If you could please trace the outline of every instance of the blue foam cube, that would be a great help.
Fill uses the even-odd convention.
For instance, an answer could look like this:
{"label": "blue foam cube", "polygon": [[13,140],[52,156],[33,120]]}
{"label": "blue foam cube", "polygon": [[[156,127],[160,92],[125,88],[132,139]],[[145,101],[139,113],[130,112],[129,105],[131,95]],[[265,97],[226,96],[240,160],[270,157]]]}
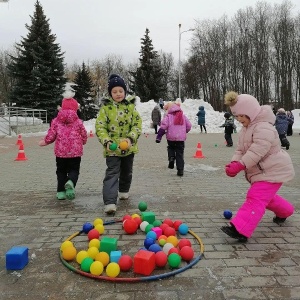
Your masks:
{"label": "blue foam cube", "polygon": [[122,252],[120,251],[111,251],[110,256],[110,261],[113,262],[118,263],[119,260],[122,254]]}
{"label": "blue foam cube", "polygon": [[23,246],[15,246],[6,252],[6,269],[9,270],[21,270],[27,265],[29,261],[28,254],[28,248]]}

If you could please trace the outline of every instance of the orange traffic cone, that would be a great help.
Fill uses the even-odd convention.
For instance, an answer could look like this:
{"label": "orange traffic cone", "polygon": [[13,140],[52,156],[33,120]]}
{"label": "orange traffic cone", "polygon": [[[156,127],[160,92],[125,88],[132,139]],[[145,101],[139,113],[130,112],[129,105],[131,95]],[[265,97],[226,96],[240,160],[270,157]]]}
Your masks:
{"label": "orange traffic cone", "polygon": [[16,145],[23,145],[22,137],[20,133],[18,136],[18,139]]}
{"label": "orange traffic cone", "polygon": [[24,150],[24,146],[22,143],[19,147],[18,155],[17,156],[15,160],[16,161],[23,161],[27,160],[27,156],[26,158]]}
{"label": "orange traffic cone", "polygon": [[197,145],[197,149],[195,155],[192,157],[197,158],[205,158],[205,157],[202,152],[201,143],[198,143]]}
{"label": "orange traffic cone", "polygon": [[93,131],[91,129],[90,132],[89,137],[94,137]]}

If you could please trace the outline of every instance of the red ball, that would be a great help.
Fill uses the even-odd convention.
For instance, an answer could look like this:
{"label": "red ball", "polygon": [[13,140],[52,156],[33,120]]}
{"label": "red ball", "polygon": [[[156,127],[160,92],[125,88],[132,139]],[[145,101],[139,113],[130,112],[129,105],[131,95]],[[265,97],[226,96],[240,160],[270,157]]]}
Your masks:
{"label": "red ball", "polygon": [[100,235],[99,231],[95,229],[91,229],[88,233],[87,235],[89,240],[89,241],[93,239],[99,239]]}
{"label": "red ball", "polygon": [[179,255],[180,255],[179,252],[180,251],[176,248],[174,247],[170,249],[168,253],[168,255],[173,254],[171,253],[175,253]]}
{"label": "red ball", "polygon": [[155,263],[157,267],[164,267],[167,263],[168,258],[166,254],[162,251],[159,251],[155,253]]}
{"label": "red ball", "polygon": [[138,224],[138,228],[142,222],[142,219],[140,217],[136,217],[132,219]]}
{"label": "red ball", "polygon": [[186,239],[181,239],[178,244],[179,249],[184,248],[182,247],[187,246],[191,247],[191,243],[190,240]]}
{"label": "red ball", "polygon": [[163,231],[163,232],[165,236],[169,237],[170,236],[176,236],[176,232],[174,228],[169,226]]}
{"label": "red ball", "polygon": [[123,223],[126,219],[131,219],[133,218],[129,215],[124,215],[122,219]]}
{"label": "red ball", "polygon": [[136,232],[138,228],[138,224],[132,219],[128,219],[124,221],[123,225],[124,231],[128,234],[132,234],[136,233]]}
{"label": "red ball", "polygon": [[167,224],[171,227],[173,227],[173,221],[170,219],[165,219],[163,222],[163,224]]}
{"label": "red ball", "polygon": [[185,246],[180,249],[179,254],[182,258],[183,260],[188,261],[192,260],[194,256],[194,249],[193,251],[192,247],[188,246]]}
{"label": "red ball", "polygon": [[169,228],[169,225],[165,223],[163,223],[159,226],[162,230],[163,232],[168,226]]}
{"label": "red ball", "polygon": [[121,271],[125,271],[125,272],[130,270],[132,268],[133,262],[132,258],[128,255],[122,255],[119,260],[118,263],[119,266]]}
{"label": "red ball", "polygon": [[176,220],[176,222],[175,220],[173,224],[176,231],[178,230],[178,228],[183,222],[179,220]]}

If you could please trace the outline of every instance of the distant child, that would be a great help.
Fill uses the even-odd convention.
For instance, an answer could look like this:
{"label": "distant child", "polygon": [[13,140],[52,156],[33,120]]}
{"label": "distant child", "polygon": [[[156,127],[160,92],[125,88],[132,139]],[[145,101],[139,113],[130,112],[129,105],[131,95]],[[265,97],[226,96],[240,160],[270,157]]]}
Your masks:
{"label": "distant child", "polygon": [[198,124],[200,127],[201,133],[203,132],[203,128],[206,134],[207,132],[206,127],[205,122],[206,124],[206,116],[205,118],[206,113],[204,107],[205,106],[201,106],[200,105],[199,110],[196,115],[198,116]]}
{"label": "distant child", "polygon": [[293,113],[290,111],[285,112],[287,113],[288,121],[288,125],[287,136],[291,136],[293,135],[293,131],[294,117]]}
{"label": "distant child", "polygon": [[283,183],[293,179],[295,173],[291,159],[287,152],[281,149],[279,137],[274,125],[275,121],[275,117],[270,106],[266,105],[260,106],[256,98],[247,94],[241,94],[239,95],[235,92],[230,92],[225,95],[225,104],[229,105],[232,113],[243,126],[239,134],[238,145],[231,161],[225,168],[226,174],[231,177],[235,177],[240,171],[244,171],[246,179],[249,181],[250,185],[244,204],[240,207],[235,216],[230,222],[230,226],[224,226],[220,229],[229,236],[242,242],[246,242],[252,235],[265,213],[266,209],[273,211],[275,215],[272,221],[280,225],[294,212],[294,206],[285,199],[277,194]]}
{"label": "distant child", "polygon": [[164,100],[161,98],[159,98],[159,102],[158,103],[161,109],[163,109],[164,105]]}
{"label": "distant child", "polygon": [[229,147],[233,147],[232,134],[236,128],[235,123],[234,125],[234,120],[232,116],[229,112],[224,113],[225,123],[220,126],[221,128],[224,127],[224,131],[225,133],[224,137],[227,143],[226,146]]}
{"label": "distant child", "polygon": [[287,138],[286,137],[289,121],[288,123],[288,118],[284,109],[283,108],[279,108],[277,113],[276,116],[275,126],[277,131],[278,132],[281,143],[281,147],[285,147],[287,151],[288,150],[290,146],[290,144]]}
{"label": "distant child", "polygon": [[185,141],[188,133],[191,129],[191,123],[188,118],[184,115],[180,105],[175,103],[169,102],[167,107],[164,108],[167,109],[167,113],[161,122],[160,128],[157,135],[156,140],[157,143],[160,143],[162,137],[166,132],[166,137],[168,145],[167,149],[168,153],[168,162],[169,160],[168,168],[174,169],[174,164],[176,160],[177,176],[183,176],[184,172],[184,155]]}
{"label": "distant child", "polygon": [[110,97],[103,99],[100,108],[95,125],[96,134],[100,142],[103,146],[103,154],[106,159],[107,168],[105,173],[105,177],[103,181],[103,192],[104,212],[107,214],[112,214],[116,212],[116,206],[119,192],[119,200],[127,200],[129,197],[129,192],[132,181],[134,155],[139,152],[137,143],[142,131],[142,120],[135,106],[135,97],[131,97],[125,98],[127,90],[125,80],[116,74],[112,74],[108,80],[108,92]]}
{"label": "distant child", "polygon": [[159,133],[158,132],[157,130],[159,125],[160,125],[161,119],[162,118],[161,113],[160,107],[157,104],[153,109],[151,113],[151,118],[154,130],[155,130],[155,134]]}
{"label": "distant child", "polygon": [[39,146],[45,146],[55,141],[54,151],[56,158],[57,190],[57,194],[56,196],[58,200],[64,200],[66,199],[71,200],[75,198],[75,189],[79,176],[81,157],[83,154],[83,146],[87,141],[87,133],[82,121],[78,118],[77,114],[78,104],[76,100],[74,101],[68,102],[67,109],[64,105],[64,99],[62,104],[62,108],[58,113],[56,118],[52,120],[51,125],[44,139],[39,142]]}

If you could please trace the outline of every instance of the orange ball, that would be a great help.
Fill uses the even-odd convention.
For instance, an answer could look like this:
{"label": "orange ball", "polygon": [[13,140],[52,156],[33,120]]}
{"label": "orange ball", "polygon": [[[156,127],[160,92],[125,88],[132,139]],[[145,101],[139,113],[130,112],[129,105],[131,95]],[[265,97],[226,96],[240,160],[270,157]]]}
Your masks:
{"label": "orange ball", "polygon": [[103,265],[105,267],[107,266],[110,260],[110,258],[108,254],[108,253],[102,251],[98,253],[95,257],[95,261],[100,261]]}
{"label": "orange ball", "polygon": [[70,246],[65,248],[62,250],[62,256],[66,261],[70,261],[76,258],[77,252],[76,248],[74,246]]}
{"label": "orange ball", "polygon": [[122,150],[127,150],[128,148],[128,142],[127,141],[123,141],[119,143],[119,148]]}

